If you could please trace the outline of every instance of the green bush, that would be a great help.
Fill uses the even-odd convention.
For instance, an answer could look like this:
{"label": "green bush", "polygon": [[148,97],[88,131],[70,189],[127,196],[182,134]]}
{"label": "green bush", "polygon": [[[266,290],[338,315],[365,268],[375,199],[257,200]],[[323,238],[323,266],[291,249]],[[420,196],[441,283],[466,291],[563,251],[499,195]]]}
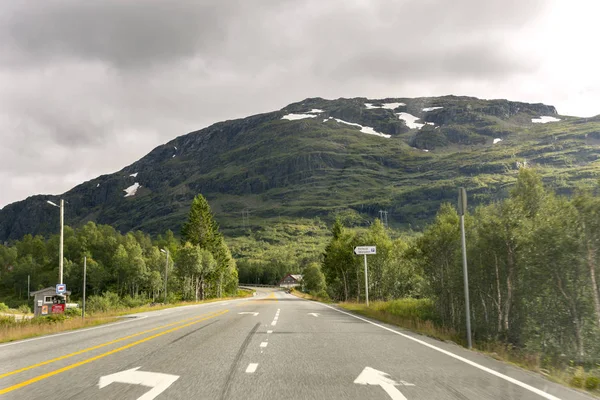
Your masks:
{"label": "green bush", "polygon": [[26,304],[23,304],[18,307],[18,311],[23,314],[30,314],[31,312],[31,311],[30,307]]}
{"label": "green bush", "polygon": [[146,297],[140,296],[132,297],[128,295],[121,299],[121,304],[127,308],[134,308],[143,306],[147,304],[148,304],[148,300]]}
{"label": "green bush", "polygon": [[64,314],[68,317],[80,317],[81,315],[81,309],[77,308],[69,308],[65,310]]}
{"label": "green bush", "polygon": [[92,295],[88,298],[86,302],[86,311],[91,313],[98,312],[106,312],[118,309],[123,308],[123,306],[117,294],[110,292],[106,292],[101,296]]}
{"label": "green bush", "polygon": [[323,289],[319,291],[311,291],[309,294],[312,296],[324,301],[327,301],[331,299],[325,289]]}
{"label": "green bush", "polygon": [[600,378],[599,378],[595,376],[588,376],[585,381],[584,387],[588,390],[594,390],[600,387]]}
{"label": "green bush", "polygon": [[45,316],[46,322],[53,323],[61,322],[67,319],[67,316],[63,313],[59,314],[52,314],[46,317]]}
{"label": "green bush", "polygon": [[15,325],[17,322],[13,316],[0,316],[0,327],[5,327]]}
{"label": "green bush", "polygon": [[418,299],[406,298],[384,302],[373,302],[372,308],[389,313],[396,316],[407,319],[427,321],[435,321],[438,319],[435,310],[433,302],[429,299]]}
{"label": "green bush", "polygon": [[0,312],[4,312],[8,311],[9,307],[5,304],[4,303],[0,303]]}
{"label": "green bush", "polygon": [[569,384],[574,387],[579,388],[583,387],[583,383],[584,381],[583,377],[579,376],[573,376],[570,381]]}

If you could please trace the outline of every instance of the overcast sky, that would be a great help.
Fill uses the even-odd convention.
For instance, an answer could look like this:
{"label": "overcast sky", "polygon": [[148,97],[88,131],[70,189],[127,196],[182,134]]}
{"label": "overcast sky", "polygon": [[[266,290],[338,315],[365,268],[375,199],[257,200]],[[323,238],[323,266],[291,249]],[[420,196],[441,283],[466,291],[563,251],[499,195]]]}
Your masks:
{"label": "overcast sky", "polygon": [[35,194],[59,194],[84,181],[116,171],[142,157],[153,148],[177,136],[221,120],[275,110],[308,97],[411,97],[452,94],[554,104],[561,114],[580,116],[600,115],[600,62],[596,43],[600,33],[598,1],[568,0],[223,0],[208,1],[200,0],[47,0],[34,2],[1,0],[0,9],[0,207]]}

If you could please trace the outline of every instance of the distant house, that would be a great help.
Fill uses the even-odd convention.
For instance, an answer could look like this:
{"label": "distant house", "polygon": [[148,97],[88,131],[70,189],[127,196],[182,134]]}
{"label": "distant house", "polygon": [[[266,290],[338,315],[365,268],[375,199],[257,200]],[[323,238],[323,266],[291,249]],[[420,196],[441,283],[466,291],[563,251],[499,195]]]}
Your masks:
{"label": "distant house", "polygon": [[279,286],[282,287],[289,288],[294,287],[301,286],[302,279],[302,275],[298,274],[288,274],[279,282]]}

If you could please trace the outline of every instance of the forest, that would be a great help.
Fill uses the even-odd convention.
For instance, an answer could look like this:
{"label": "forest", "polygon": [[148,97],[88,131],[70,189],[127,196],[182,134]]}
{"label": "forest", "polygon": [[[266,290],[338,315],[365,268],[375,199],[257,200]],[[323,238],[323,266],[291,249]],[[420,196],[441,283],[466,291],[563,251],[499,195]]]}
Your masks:
{"label": "forest", "polygon": [[[465,219],[472,331],[474,340],[481,342],[498,341],[539,354],[549,364],[572,362],[593,366],[600,360],[600,295],[598,283],[598,264],[600,260],[600,198],[595,188],[583,188],[571,197],[558,196],[544,187],[538,174],[533,169],[521,168],[515,185],[506,199],[476,208]],[[406,298],[427,299],[431,301],[433,315],[429,316],[438,326],[465,334],[465,309],[459,217],[453,204],[442,204],[435,219],[421,234],[391,239],[390,234],[378,220],[367,230],[347,229],[338,221],[332,226],[332,238],[326,249],[321,267],[326,283],[326,294],[336,301],[364,301],[363,258],[354,255],[352,249],[358,245],[377,245],[377,254],[369,257],[369,299],[383,301]]]}
{"label": "forest", "polygon": [[[90,222],[76,229],[66,226],[64,233],[64,282],[71,293],[71,301],[77,301],[82,297],[83,279],[83,262],[86,257],[86,289],[93,301],[96,296],[121,301],[124,305],[143,304],[153,302],[171,302],[219,297],[237,293],[238,280],[235,262],[215,221],[208,203],[204,197],[198,195],[193,201],[187,222],[183,226],[180,241],[170,230],[154,239],[140,231],[121,234],[110,226]],[[58,279],[59,235],[53,235],[46,239],[41,236],[27,235],[20,240],[0,246],[0,302],[12,307],[30,303],[27,292],[29,282],[30,291],[56,285]]]}

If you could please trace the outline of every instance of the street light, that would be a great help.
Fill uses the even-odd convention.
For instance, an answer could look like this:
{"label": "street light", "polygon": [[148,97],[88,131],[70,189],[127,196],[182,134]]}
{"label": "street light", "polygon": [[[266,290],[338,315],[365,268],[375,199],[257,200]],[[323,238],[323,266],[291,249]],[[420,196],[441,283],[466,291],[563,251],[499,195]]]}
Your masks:
{"label": "street light", "polygon": [[49,200],[47,200],[47,203],[53,206],[60,208],[60,239],[59,262],[59,283],[63,285],[63,253],[64,231],[64,201],[62,198],[60,201],[60,206],[56,204]]}
{"label": "street light", "polygon": [[166,258],[165,277],[165,284],[164,293],[165,291],[164,298],[165,299],[164,301],[166,305],[167,301],[167,279],[168,275],[169,255],[169,251],[164,249],[160,249],[161,252],[166,254]]}

